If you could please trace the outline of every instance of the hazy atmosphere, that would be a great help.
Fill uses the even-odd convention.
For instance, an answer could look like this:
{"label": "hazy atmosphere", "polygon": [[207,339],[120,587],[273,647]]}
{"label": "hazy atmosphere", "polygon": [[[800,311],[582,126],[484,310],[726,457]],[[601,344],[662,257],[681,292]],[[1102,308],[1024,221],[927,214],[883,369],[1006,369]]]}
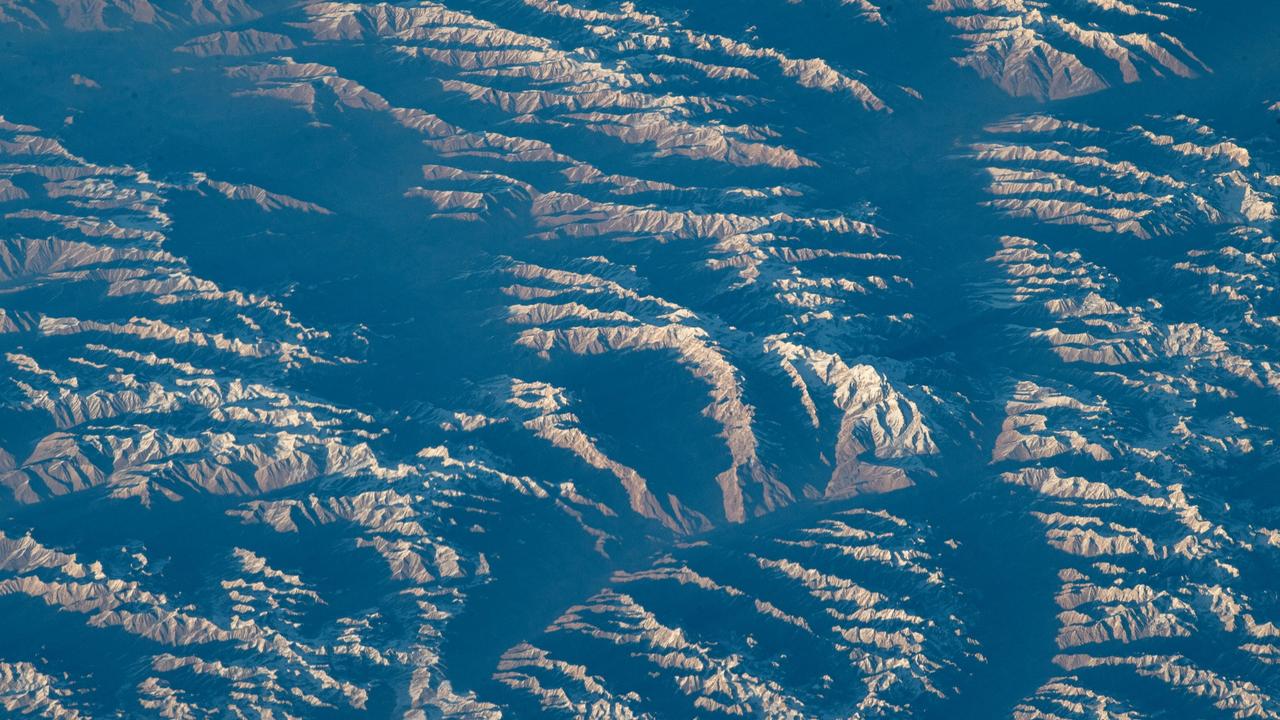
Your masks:
{"label": "hazy atmosphere", "polygon": [[435,0],[355,3],[300,0],[0,0],[0,717],[219,720],[439,719],[1280,720],[1280,3],[1273,0]]}

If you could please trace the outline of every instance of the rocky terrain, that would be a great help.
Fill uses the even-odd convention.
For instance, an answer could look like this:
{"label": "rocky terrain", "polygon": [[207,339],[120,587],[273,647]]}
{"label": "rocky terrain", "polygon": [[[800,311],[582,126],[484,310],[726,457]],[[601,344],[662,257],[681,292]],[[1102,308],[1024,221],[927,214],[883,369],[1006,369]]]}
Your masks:
{"label": "rocky terrain", "polygon": [[0,553],[0,704],[6,716],[41,718],[1007,718],[1017,720],[1280,717],[1279,271],[1280,91],[1272,57],[1280,6],[1134,0],[756,0],[741,4],[530,0],[358,3],[277,0],[0,0]]}

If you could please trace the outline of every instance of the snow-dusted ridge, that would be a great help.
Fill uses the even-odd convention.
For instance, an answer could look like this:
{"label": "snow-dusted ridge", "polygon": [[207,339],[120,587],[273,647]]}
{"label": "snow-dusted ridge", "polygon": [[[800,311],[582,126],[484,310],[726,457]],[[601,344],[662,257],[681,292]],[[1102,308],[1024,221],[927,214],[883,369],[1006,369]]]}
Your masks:
{"label": "snow-dusted ridge", "polygon": [[1157,0],[755,0],[740,4],[646,0],[408,0],[402,1],[0,0],[0,219],[0,715],[56,718],[776,718],[1243,719],[1280,717],[1276,413],[1280,412],[1276,94],[1265,60],[1275,8]]}

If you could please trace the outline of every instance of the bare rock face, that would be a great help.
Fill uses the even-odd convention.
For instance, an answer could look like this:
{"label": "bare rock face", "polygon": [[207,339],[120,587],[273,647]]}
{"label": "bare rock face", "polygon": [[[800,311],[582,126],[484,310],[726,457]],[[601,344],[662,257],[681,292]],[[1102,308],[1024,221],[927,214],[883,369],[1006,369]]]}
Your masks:
{"label": "bare rock face", "polygon": [[8,713],[69,720],[77,720],[85,716],[79,711],[63,703],[72,692],[65,685],[54,678],[40,672],[29,662],[5,662],[0,667],[0,704]]}
{"label": "bare rock face", "polygon": [[1280,184],[1273,4],[1103,0],[766,1],[460,0],[373,2],[194,0],[0,0],[0,637],[0,715],[22,718],[380,718],[1007,718],[1014,720],[1280,719],[1280,494],[1276,490],[1280,325],[1276,245]]}
{"label": "bare rock face", "polygon": [[20,0],[7,0],[0,8],[0,21],[26,31],[43,31],[60,28],[76,32],[111,32],[136,29],[140,26],[167,28],[227,25],[258,19],[263,15],[243,0],[185,0],[181,2],[163,2],[152,3],[147,0],[92,0],[88,2],[24,2]]}
{"label": "bare rock face", "polygon": [[1130,2],[1106,0],[1051,2],[948,0],[933,0],[930,9],[942,14],[968,48],[965,54],[954,59],[957,64],[974,70],[1009,94],[1044,100],[1055,100],[1093,93],[1108,88],[1116,82],[1130,83],[1167,74],[1191,79],[1210,70],[1181,40],[1164,29],[1170,21],[1195,16],[1195,5],[1170,2]]}
{"label": "bare rock face", "polygon": [[[1200,263],[1239,251],[1203,248],[1170,252],[1157,268],[1201,303],[1194,320],[1156,296],[1142,298],[1124,290],[1124,279],[1085,259],[1085,254],[1020,237],[1004,237],[990,261],[1008,276],[989,295],[988,303],[1017,318],[1016,330],[1055,359],[1037,379],[1017,383],[991,460],[1004,481],[1026,489],[1048,544],[1063,554],[1055,663],[1073,677],[1045,687],[1019,707],[1025,717],[1040,717],[1046,703],[1073,696],[1103,717],[1137,712],[1095,684],[1105,671],[1122,669],[1163,684],[1172,704],[1181,693],[1207,699],[1218,710],[1238,717],[1275,715],[1275,701],[1264,685],[1205,666],[1187,653],[1146,651],[1158,643],[1170,648],[1215,646],[1269,663],[1273,654],[1271,623],[1257,618],[1248,570],[1257,532],[1217,495],[1227,467],[1270,452],[1270,430],[1251,417],[1238,400],[1274,394],[1271,360],[1262,348],[1270,335],[1245,293],[1228,290],[1229,274]],[[1182,233],[1219,248],[1266,240],[1272,213],[1268,182],[1248,150],[1187,116],[1164,120],[1165,133],[1134,125],[1126,131],[1128,151],[1152,150],[1135,161],[1101,150],[1103,129],[1037,115],[1001,123],[991,129],[1012,141],[980,146],[976,158],[1001,164],[991,168],[993,207],[1008,215],[1036,214],[1042,221],[1151,242]],[[1223,283],[1207,293],[1196,285],[1210,273]],[[1048,136],[1074,139],[1039,145],[1033,138]],[[1045,385],[1068,380],[1090,388]]]}
{"label": "bare rock face", "polygon": [[[528,706],[556,716],[657,717],[682,711],[811,718],[814,706],[835,707],[848,714],[874,718],[930,704],[955,691],[947,684],[967,667],[983,661],[977,647],[962,640],[966,602],[934,564],[930,531],[883,511],[858,510],[839,513],[793,532],[756,539],[746,557],[728,557],[699,543],[661,557],[647,570],[615,572],[608,586],[566,610],[536,639],[507,649],[493,677]],[[638,671],[614,676],[590,669],[595,647],[621,649]],[[792,671],[819,656],[828,675],[816,685]],[[916,614],[908,596],[950,613],[941,624]],[[723,620],[707,625],[684,625],[710,606]],[[644,693],[620,683],[627,676],[646,676]],[[720,577],[732,573],[740,587]]]}

